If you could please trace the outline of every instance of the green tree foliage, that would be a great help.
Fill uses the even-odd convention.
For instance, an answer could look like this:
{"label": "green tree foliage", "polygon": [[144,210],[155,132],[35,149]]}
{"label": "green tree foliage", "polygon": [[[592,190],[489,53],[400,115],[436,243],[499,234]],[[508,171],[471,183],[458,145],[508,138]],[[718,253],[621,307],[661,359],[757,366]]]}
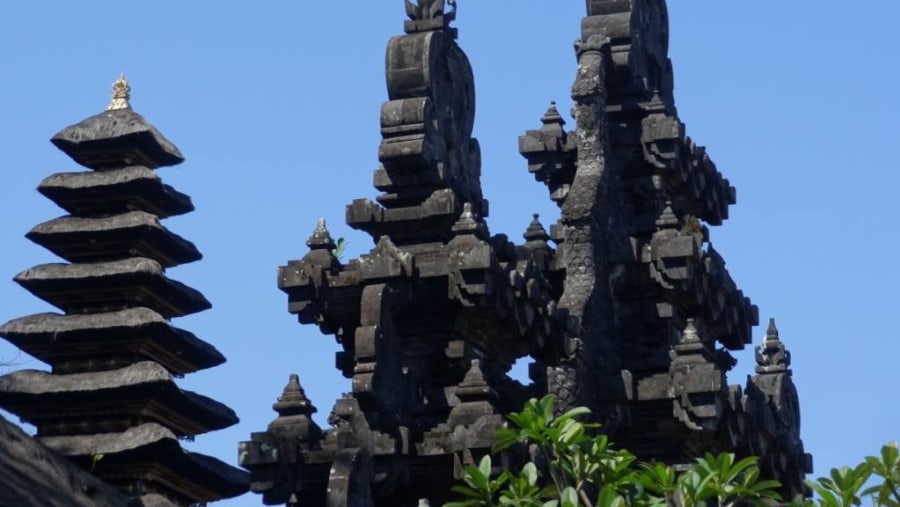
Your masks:
{"label": "green tree foliage", "polygon": [[[707,455],[699,459],[686,471],[679,473],[666,464],[640,462],[631,452],[614,448],[605,435],[596,434],[596,426],[578,420],[590,411],[582,406],[555,417],[552,396],[529,400],[521,412],[509,414],[509,426],[498,430],[492,452],[496,454],[522,444],[529,450],[531,460],[517,473],[505,469],[494,477],[491,455],[484,456],[478,466],[466,466],[463,482],[452,489],[460,498],[445,507],[623,507],[766,506],[784,504],[778,490],[780,485],[777,481],[761,479],[757,457],[749,457],[738,460],[733,454]],[[861,497],[871,497],[874,506],[900,507],[900,457],[896,443],[884,447],[880,457],[869,457],[855,468],[833,469],[830,476],[807,482],[817,496],[816,501],[799,497],[788,504],[793,507],[847,507],[861,504]],[[882,482],[863,489],[873,476],[880,478]]]}
{"label": "green tree foliage", "polygon": [[347,246],[348,242],[343,237],[339,237],[335,244],[335,248],[331,252],[334,257],[340,261],[343,257],[346,251]]}

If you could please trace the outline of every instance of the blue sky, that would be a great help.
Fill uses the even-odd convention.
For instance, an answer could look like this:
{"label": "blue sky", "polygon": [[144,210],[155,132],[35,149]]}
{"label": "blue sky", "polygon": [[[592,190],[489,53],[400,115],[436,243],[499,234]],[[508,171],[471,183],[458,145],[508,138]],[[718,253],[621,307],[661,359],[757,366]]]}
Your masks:
{"label": "blue sky", "polygon": [[[242,419],[235,427],[199,437],[187,447],[235,463],[237,442],[262,429],[275,415],[270,408],[291,373],[298,372],[323,421],[336,397],[350,386],[333,367],[334,339],[295,322],[276,286],[276,266],[300,257],[318,216],[326,217],[333,235],[349,239],[349,258],[369,250],[372,240],[343,226],[344,206],[355,198],[375,196],[370,177],[377,164],[379,106],[385,99],[383,62],[386,39],[402,31],[403,1],[131,2],[57,2],[36,0],[6,3],[0,22],[0,150],[0,322],[50,308],[10,281],[18,271],[56,258],[22,237],[33,226],[63,213],[33,190],[44,176],[78,167],[47,141],[56,131],[104,109],[112,81],[123,71],[132,83],[134,108],[177,144],[188,160],[182,165],[159,170],[163,180],[193,197],[197,212],[167,220],[166,226],[196,243],[206,258],[170,271],[171,276],[203,291],[215,308],[176,322],[217,346],[230,360],[225,365],[186,377],[180,385],[228,403]],[[851,3],[828,0],[726,2],[719,0],[673,0],[669,6],[677,106],[692,138],[705,147],[739,193],[730,220],[710,233],[738,284],[760,308],[761,321],[776,316],[782,337],[792,351],[803,416],[802,436],[820,475],[831,467],[854,462],[900,436],[898,303],[897,170],[894,148],[900,140],[900,99],[895,89],[900,73],[900,3],[890,0]],[[557,216],[544,187],[533,181],[516,149],[517,135],[533,127],[552,99],[567,112],[575,64],[572,48],[584,9],[583,1],[531,0],[520,2],[460,0],[460,43],[473,62],[477,93],[476,135],[482,144],[484,193],[491,202],[490,230],[519,237],[536,211],[549,223]],[[0,359],[17,361],[15,368],[45,367],[2,343]],[[748,348],[729,380],[742,385],[754,362]],[[217,504],[230,507],[261,505],[260,498],[251,495]]]}

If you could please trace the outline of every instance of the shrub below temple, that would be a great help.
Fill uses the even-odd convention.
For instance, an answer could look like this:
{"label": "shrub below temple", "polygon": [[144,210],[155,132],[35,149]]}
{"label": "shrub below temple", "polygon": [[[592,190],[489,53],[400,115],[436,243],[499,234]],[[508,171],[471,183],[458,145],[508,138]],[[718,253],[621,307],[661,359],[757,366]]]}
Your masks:
{"label": "shrub below temple", "polygon": [[[497,431],[493,452],[504,452],[518,445],[526,445],[531,459],[517,474],[506,469],[494,475],[491,455],[484,456],[478,466],[466,466],[463,482],[452,489],[461,498],[444,507],[612,507],[629,506],[652,507],[675,506],[686,507],[701,506],[774,505],[840,507],[860,505],[863,497],[870,497],[873,506],[900,507],[900,455],[896,442],[883,446],[880,456],[870,456],[854,468],[831,469],[830,476],[806,482],[816,495],[815,500],[800,497],[786,501],[778,492],[779,482],[761,478],[756,456],[738,460],[733,453],[707,454],[682,473],[665,464],[640,462],[630,451],[615,449],[604,434],[591,434],[598,426],[578,421],[578,417],[590,412],[582,406],[555,417],[553,396],[528,401],[521,412],[509,414],[509,427]],[[876,483],[864,489],[865,485],[874,477]]]}

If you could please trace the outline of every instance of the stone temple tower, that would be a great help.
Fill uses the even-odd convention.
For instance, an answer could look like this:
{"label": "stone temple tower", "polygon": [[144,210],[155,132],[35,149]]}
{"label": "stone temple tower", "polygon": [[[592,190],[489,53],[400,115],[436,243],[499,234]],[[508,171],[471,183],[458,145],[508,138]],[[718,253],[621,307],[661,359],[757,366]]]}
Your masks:
{"label": "stone temple tower", "polygon": [[51,367],[50,371],[21,370],[0,377],[0,406],[36,426],[36,439],[133,497],[155,498],[167,505],[191,505],[238,495],[247,490],[247,474],[213,458],[184,451],[178,441],[238,423],[238,418],[227,406],[199,394],[179,389],[175,378],[223,363],[226,359],[210,344],[171,324],[171,319],[211,308],[203,294],[167,277],[167,269],[202,258],[195,245],[165,228],[159,220],[194,210],[190,198],[162,182],[155,169],[184,161],[177,148],[129,106],[129,83],[122,77],[114,83],[113,96],[107,110],[60,131],[50,141],[88,171],[55,174],[42,181],[38,190],[69,214],[35,226],[26,237],[67,261],[31,267],[14,278],[22,287],[61,311],[25,316],[0,326],[1,336]]}
{"label": "stone temple tower", "polygon": [[[490,234],[486,220],[490,209],[480,186],[481,161],[478,141],[472,137],[475,114],[474,76],[457,39],[455,0],[407,0],[404,33],[388,41],[385,73],[388,97],[381,110],[381,142],[372,185],[380,192],[374,199],[357,199],[347,206],[346,224],[372,236],[372,251],[345,263],[333,256],[335,245],[322,222],[308,239],[309,253],[279,268],[278,287],[287,294],[288,309],[303,324],[314,324],[342,344],[334,364],[348,380],[349,392],[336,401],[324,430],[308,418],[314,409],[294,376],[274,407],[279,417],[240,445],[240,463],[251,471],[251,487],[268,505],[349,506],[410,506],[448,502],[454,475],[490,451],[495,429],[527,398],[553,394],[560,410],[584,405],[618,444],[645,459],[683,466],[709,451],[759,456],[762,474],[781,482],[785,499],[804,492],[803,478],[812,468],[800,437],[800,413],[787,352],[773,322],[757,355],[757,372],[743,387],[728,384],[727,373],[736,363],[729,352],[750,345],[758,311],[732,278],[710,240],[710,228],[724,223],[737,194],[705,150],[689,138],[675,108],[672,66],[668,56],[668,20],[665,0],[588,0],[575,47],[577,68],[571,89],[573,126],[569,129],[555,105],[546,110],[537,129],[527,131],[518,141],[530,174],[549,188],[549,196],[560,208],[560,219],[547,230],[535,216],[519,245],[504,234]],[[515,359],[531,358],[530,385],[522,385],[506,374]],[[515,466],[514,457],[501,455],[493,462]]]}

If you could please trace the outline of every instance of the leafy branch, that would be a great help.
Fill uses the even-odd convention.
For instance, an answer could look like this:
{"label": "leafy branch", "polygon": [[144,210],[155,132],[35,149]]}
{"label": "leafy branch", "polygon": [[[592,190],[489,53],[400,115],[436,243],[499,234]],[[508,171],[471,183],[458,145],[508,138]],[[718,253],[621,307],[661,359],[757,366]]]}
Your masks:
{"label": "leafy branch", "polygon": [[[786,504],[782,502],[779,482],[762,478],[757,457],[738,458],[733,454],[706,455],[696,460],[689,469],[680,473],[667,464],[640,462],[629,450],[616,450],[604,434],[596,434],[597,425],[579,421],[590,411],[582,406],[555,417],[553,397],[547,397],[529,400],[520,412],[509,414],[509,426],[497,430],[492,452],[499,453],[518,445],[526,446],[532,459],[517,474],[505,469],[492,477],[493,467],[491,455],[484,456],[477,466],[466,466],[462,483],[452,488],[460,499],[445,505],[451,507],[716,507],[789,505],[795,507],[847,507],[860,505],[860,496],[871,496],[875,506],[900,507],[900,454],[896,443],[885,446],[879,457],[870,456],[856,468],[832,469],[830,476],[806,482],[818,496],[816,501],[800,497]],[[883,482],[862,490],[872,475],[881,478]]]}

